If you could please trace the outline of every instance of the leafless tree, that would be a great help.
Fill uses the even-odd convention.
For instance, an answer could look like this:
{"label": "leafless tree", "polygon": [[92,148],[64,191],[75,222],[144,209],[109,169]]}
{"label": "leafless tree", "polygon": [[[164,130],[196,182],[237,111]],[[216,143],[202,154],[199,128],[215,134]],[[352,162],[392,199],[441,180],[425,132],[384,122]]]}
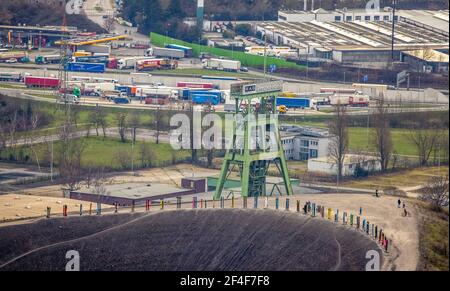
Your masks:
{"label": "leafless tree", "polygon": [[381,169],[383,172],[387,170],[392,154],[393,147],[392,142],[388,109],[385,103],[384,96],[380,96],[376,103],[375,114],[373,115],[375,127],[375,134],[373,137],[373,141],[376,146],[381,165]]}
{"label": "leafless tree", "polygon": [[118,128],[119,134],[121,141],[122,142],[126,142],[126,134],[128,126],[127,115],[127,113],[122,112],[118,112],[116,116],[116,120]]}
{"label": "leafless tree", "polygon": [[136,133],[137,129],[140,125],[140,116],[137,114],[132,114],[129,120],[129,126],[131,127],[132,131],[132,139],[135,144],[136,141]]}
{"label": "leafless tree", "polygon": [[32,132],[34,131],[38,128],[40,117],[41,119],[40,113],[36,112],[33,111],[30,117],[29,123],[29,128],[31,131],[31,133],[27,135],[29,135],[29,142],[30,148],[34,155],[39,171],[41,171],[40,163],[38,154],[34,145],[36,141],[36,135]]}
{"label": "leafless tree", "polygon": [[426,166],[435,147],[439,139],[440,131],[432,128],[424,128],[414,127],[409,130],[409,138],[416,148],[419,158],[419,162],[420,166]]}
{"label": "leafless tree", "polygon": [[60,138],[61,146],[59,147],[58,160],[58,169],[66,189],[72,191],[80,187],[82,180],[82,158],[86,145],[84,140],[76,138],[76,132],[72,123],[71,123],[70,118],[61,126],[60,133]]}
{"label": "leafless tree", "polygon": [[99,106],[97,106],[94,110],[90,112],[89,117],[89,123],[93,125],[95,127],[96,135],[97,136],[99,136],[99,128],[102,128],[104,139],[106,136],[106,119],[104,110]]}
{"label": "leafless tree", "polygon": [[449,178],[448,174],[445,176],[437,176],[430,179],[425,188],[423,188],[421,197],[423,200],[431,202],[435,207],[447,207],[449,204]]}
{"label": "leafless tree", "polygon": [[338,179],[342,179],[342,170],[346,154],[347,154],[348,148],[349,139],[348,134],[348,119],[347,110],[346,106],[339,104],[334,107],[334,114],[332,119],[329,123],[329,131],[332,136],[330,141],[328,150],[329,152],[329,156],[337,166],[338,174]]}

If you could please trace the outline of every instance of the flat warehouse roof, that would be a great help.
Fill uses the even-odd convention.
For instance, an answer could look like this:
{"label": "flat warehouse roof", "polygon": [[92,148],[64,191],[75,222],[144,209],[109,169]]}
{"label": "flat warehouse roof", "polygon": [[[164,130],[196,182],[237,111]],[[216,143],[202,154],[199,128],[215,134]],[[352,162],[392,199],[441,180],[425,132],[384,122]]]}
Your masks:
{"label": "flat warehouse roof", "polygon": [[[344,47],[350,49],[366,48],[377,49],[391,48],[391,35],[392,23],[388,21],[354,22],[327,22],[311,21],[309,22],[261,22],[257,24],[258,29],[265,31],[269,38],[277,35],[284,37],[293,45],[297,43],[303,46],[331,48],[335,48]],[[403,21],[399,21],[396,26],[395,43],[396,46],[424,47],[431,46],[435,47],[441,45],[448,47],[449,43],[449,35],[444,31],[419,26],[413,22]]]}
{"label": "flat warehouse roof", "polygon": [[[171,194],[176,193],[180,193],[188,191],[190,189],[182,189],[165,184],[143,183],[124,183],[126,184],[105,185],[106,193],[107,196],[130,199],[135,199],[150,198],[156,196]],[[80,193],[89,194],[95,195],[95,188],[85,189],[79,190],[74,192]]]}

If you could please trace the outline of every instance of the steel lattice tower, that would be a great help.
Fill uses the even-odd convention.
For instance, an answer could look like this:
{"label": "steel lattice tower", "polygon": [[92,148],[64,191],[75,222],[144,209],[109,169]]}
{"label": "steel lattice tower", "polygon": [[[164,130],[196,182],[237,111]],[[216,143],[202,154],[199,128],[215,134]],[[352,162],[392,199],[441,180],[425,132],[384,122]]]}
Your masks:
{"label": "steel lattice tower", "polygon": [[[276,115],[277,111],[276,106],[276,96],[282,89],[282,81],[266,81],[255,83],[240,83],[231,86],[231,97],[235,99],[236,111],[237,114],[244,105],[243,115],[247,117],[238,121],[236,113],[233,123],[231,147],[227,151],[224,160],[216,189],[214,199],[220,199],[222,195],[224,186],[232,171],[237,167],[240,174],[240,178],[242,190],[241,193],[242,197],[262,196],[271,195],[266,192],[266,177],[270,165],[275,165],[282,176],[287,196],[293,194],[291,183],[289,176],[285,157],[278,128],[278,118],[271,118]],[[270,140],[275,149],[267,146]],[[252,101],[259,105],[252,106]]]}

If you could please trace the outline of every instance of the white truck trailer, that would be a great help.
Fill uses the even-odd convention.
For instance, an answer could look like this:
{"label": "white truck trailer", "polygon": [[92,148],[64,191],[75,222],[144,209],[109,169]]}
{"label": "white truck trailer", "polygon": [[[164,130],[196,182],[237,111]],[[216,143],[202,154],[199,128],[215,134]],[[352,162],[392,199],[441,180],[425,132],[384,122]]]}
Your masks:
{"label": "white truck trailer", "polygon": [[203,68],[207,69],[223,71],[229,71],[236,72],[240,70],[241,68],[241,62],[239,61],[220,59],[205,59],[203,62]]}

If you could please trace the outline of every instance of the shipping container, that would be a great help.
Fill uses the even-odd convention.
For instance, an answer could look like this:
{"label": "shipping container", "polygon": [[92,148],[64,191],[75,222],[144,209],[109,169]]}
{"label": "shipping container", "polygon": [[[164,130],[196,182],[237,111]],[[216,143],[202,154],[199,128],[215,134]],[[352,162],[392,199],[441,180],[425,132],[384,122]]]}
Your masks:
{"label": "shipping container", "polygon": [[77,63],[71,62],[73,63],[68,63],[66,68],[68,71],[79,72],[83,72],[100,73],[104,73],[105,71],[105,64],[99,63]]}
{"label": "shipping container", "polygon": [[32,87],[51,88],[55,88],[59,87],[59,83],[60,83],[58,78],[42,77],[29,76],[25,76],[24,81],[26,86],[28,87]]}

